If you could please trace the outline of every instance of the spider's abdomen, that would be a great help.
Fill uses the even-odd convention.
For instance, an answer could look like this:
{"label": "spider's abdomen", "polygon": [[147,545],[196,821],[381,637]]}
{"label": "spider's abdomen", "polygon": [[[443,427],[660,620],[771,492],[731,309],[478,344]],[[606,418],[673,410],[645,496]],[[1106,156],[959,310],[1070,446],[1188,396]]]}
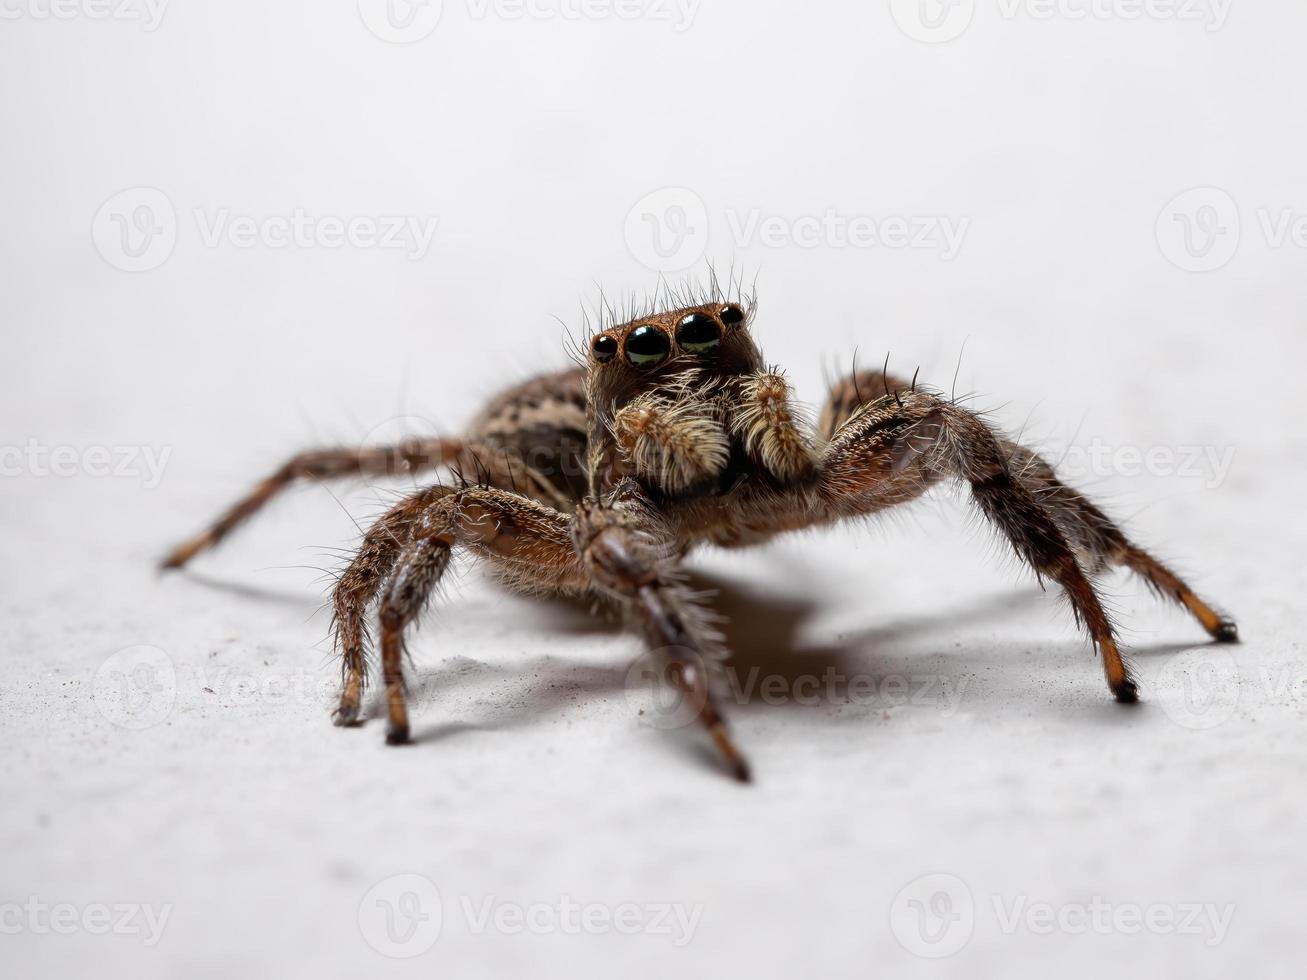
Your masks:
{"label": "spider's abdomen", "polygon": [[585,374],[582,369],[573,368],[533,378],[504,390],[495,396],[471,423],[467,435],[469,440],[517,457],[571,501],[578,501],[586,494],[587,478],[585,467],[587,437]]}

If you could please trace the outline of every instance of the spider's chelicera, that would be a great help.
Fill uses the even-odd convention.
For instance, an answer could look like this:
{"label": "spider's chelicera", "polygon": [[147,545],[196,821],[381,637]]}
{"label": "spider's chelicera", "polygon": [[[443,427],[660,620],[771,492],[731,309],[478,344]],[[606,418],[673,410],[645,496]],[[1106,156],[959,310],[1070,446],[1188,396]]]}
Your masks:
{"label": "spider's chelicera", "polygon": [[589,595],[611,600],[669,667],[734,775],[748,779],[747,763],[732,741],[711,688],[709,668],[727,654],[702,598],[685,586],[678,564],[696,546],[744,547],[792,530],[859,518],[916,499],[941,480],[962,480],[978,508],[1037,574],[1057,582],[1101,655],[1109,688],[1119,702],[1135,702],[1138,692],[1092,578],[1114,565],[1139,574],[1159,595],[1182,605],[1219,641],[1237,640],[1235,624],[1201,600],[1175,573],[1131,541],[1098,507],[1059,480],[1049,464],[952,399],[878,370],[855,371],[834,384],[814,427],[797,411],[784,375],[766,366],[752,335],[753,302],[740,295],[723,295],[715,283],[707,295],[672,298],[658,311],[603,325],[591,338],[581,366],[528,380],[494,397],[461,438],[414,439],[394,447],[325,449],[295,456],[222,516],[209,530],[171,552],[163,564],[174,569],[215,544],[293,481],[451,468],[460,479],[428,485],[400,501],[374,523],[334,589],[334,636],[344,675],[336,723],[357,723],[367,677],[367,610],[378,606],[382,676],[391,745],[410,738],[403,671],[403,635],[424,606],[457,550],[482,558],[507,585],[526,592]]}

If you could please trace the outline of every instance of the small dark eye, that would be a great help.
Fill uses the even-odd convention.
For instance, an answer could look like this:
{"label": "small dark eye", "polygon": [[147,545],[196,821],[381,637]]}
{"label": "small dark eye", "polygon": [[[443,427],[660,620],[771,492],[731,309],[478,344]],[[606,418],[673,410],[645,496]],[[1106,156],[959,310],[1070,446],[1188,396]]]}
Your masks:
{"label": "small dark eye", "polygon": [[677,341],[683,349],[695,353],[702,353],[717,345],[721,339],[721,330],[715,319],[704,313],[690,313],[679,322],[677,330]]}
{"label": "small dark eye", "polygon": [[733,304],[728,304],[721,308],[719,315],[722,321],[729,330],[739,325],[744,321],[745,317],[744,311],[739,305]]}
{"label": "small dark eye", "polygon": [[625,347],[626,358],[634,365],[644,367],[656,365],[666,358],[670,350],[670,339],[664,331],[654,326],[646,325],[635,328],[627,337]]}
{"label": "small dark eye", "polygon": [[596,360],[601,363],[605,363],[611,360],[617,352],[618,344],[614,337],[605,334],[595,338],[592,344],[592,351]]}

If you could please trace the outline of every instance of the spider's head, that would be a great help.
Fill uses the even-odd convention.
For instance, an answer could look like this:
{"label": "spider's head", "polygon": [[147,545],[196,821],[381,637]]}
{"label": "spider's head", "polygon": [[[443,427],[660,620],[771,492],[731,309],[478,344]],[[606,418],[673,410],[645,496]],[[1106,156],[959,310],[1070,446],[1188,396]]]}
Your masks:
{"label": "spider's head", "polygon": [[641,392],[658,386],[671,377],[693,371],[704,380],[742,374],[760,369],[762,357],[748,330],[752,309],[738,302],[715,302],[639,317],[627,323],[605,329],[590,339],[586,361],[593,389],[603,402],[620,406]]}

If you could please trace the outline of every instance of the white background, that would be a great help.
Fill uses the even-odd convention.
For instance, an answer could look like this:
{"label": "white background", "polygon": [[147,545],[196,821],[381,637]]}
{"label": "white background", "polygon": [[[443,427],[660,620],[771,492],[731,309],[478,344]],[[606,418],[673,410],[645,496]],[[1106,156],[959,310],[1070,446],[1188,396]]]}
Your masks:
{"label": "white background", "polygon": [[[96,1],[4,0],[0,25],[0,327],[4,332],[0,727],[0,968],[7,976],[599,976],[624,975],[1293,976],[1300,967],[1306,666],[1301,653],[1305,248],[1280,223],[1303,214],[1303,5],[1296,0],[999,4],[828,3],[703,0],[689,9],[540,2],[529,8],[448,0],[429,35],[397,44],[371,0],[171,2],[158,21],[100,19]],[[639,644],[579,611],[506,596],[465,568],[413,643],[415,747],[387,750],[379,723],[338,731],[327,722],[334,675],[323,605],[332,573],[394,486],[302,487],[186,575],[157,578],[152,562],[298,447],[456,428],[496,386],[560,364],[583,300],[653,287],[659,263],[702,277],[709,260],[758,276],[758,338],[815,407],[827,373],[892,355],[891,366],[961,390],[1054,455],[1110,460],[1070,474],[1240,619],[1242,646],[1210,648],[1196,625],[1118,576],[1104,582],[1140,670],[1144,704],[1118,708],[1070,617],[948,493],[877,525],[798,537],[747,555],[701,555],[694,564],[730,616],[740,682],[775,676],[781,695],[727,697],[757,782],[745,789],[720,775],[697,730],[658,731],[624,683]],[[542,934],[474,922],[488,898],[494,907],[672,905],[698,917],[690,938],[593,926],[578,936],[541,910]],[[317,220],[397,216],[438,223],[428,250],[270,241],[296,208]],[[839,220],[964,223],[958,252],[785,235],[831,213]],[[1235,908],[1225,933],[1079,928],[1076,909],[1092,903],[1184,918],[1188,902]],[[95,904],[168,907],[159,942],[130,929],[100,936],[80,918]],[[871,681],[875,695],[796,703],[794,681],[828,672]],[[419,912],[407,960],[387,958],[384,910]],[[72,906],[79,925],[53,932],[28,900]],[[98,475],[97,446],[138,454],[123,475]],[[753,216],[781,229],[780,240],[736,234]],[[208,229],[252,218],[253,244]],[[159,481],[142,472],[145,450],[168,455]],[[1022,911],[1036,905],[1061,915],[1048,933]],[[162,235],[121,240],[138,217]],[[46,454],[70,446],[74,461],[52,471]],[[130,706],[113,696],[126,670]]]}

